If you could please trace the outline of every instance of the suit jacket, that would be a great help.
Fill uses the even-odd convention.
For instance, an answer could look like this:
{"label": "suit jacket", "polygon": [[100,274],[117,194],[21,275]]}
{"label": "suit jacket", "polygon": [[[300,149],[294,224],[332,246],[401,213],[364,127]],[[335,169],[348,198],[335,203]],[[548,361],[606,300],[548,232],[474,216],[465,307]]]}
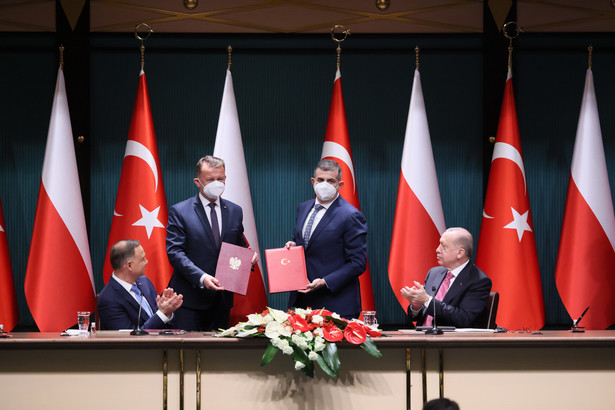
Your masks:
{"label": "suit jacket", "polygon": [[[328,286],[306,294],[292,292],[289,301],[289,307],[311,307],[315,309],[324,308],[344,316],[358,316],[361,310],[361,302],[359,284],[359,276],[365,271],[367,262],[367,246],[366,242],[367,224],[363,214],[340,196],[332,202],[313,232],[305,250],[307,273],[310,282],[318,278],[324,278]],[[315,200],[311,199],[298,205],[296,223],[292,240],[301,247],[304,243],[302,229],[306,219],[312,210]]]}
{"label": "suit jacket", "polygon": [[[166,242],[167,252],[170,262],[174,269],[169,285],[176,292],[183,295],[183,307],[198,310],[205,310],[212,306],[217,291],[200,288],[200,278],[205,273],[215,276],[220,246],[215,244],[212,229],[198,194],[196,196],[174,205],[169,212]],[[221,229],[221,241],[245,247],[246,243],[243,234],[243,227],[242,223],[243,215],[241,207],[230,201],[220,198],[220,206],[222,224]],[[221,300],[224,306],[229,309],[233,306],[233,293],[226,291],[222,291]]]}
{"label": "suit jacket", "polygon": [[[130,293],[114,278],[110,278],[110,280],[100,293],[97,302],[97,310],[100,320],[101,328],[105,330],[134,329],[136,324],[140,305]],[[141,310],[140,322],[139,324],[142,328],[151,329],[158,329],[167,327],[162,320],[156,313],[158,309],[156,303],[157,292],[149,278],[142,276],[136,281],[142,293],[147,300],[154,314],[149,318],[145,308]]]}
{"label": "suit jacket", "polygon": [[[444,297],[442,301],[438,301],[434,297],[427,308],[422,307],[416,319],[418,327],[423,324],[427,315],[433,315],[435,303],[436,315],[436,324],[443,326],[453,326],[461,328],[474,327],[481,327],[481,324],[475,322],[486,306],[491,289],[492,283],[489,277],[470,261],[459,274]],[[430,269],[426,277],[424,288],[430,296],[434,296],[445,278],[448,270],[441,266]],[[409,305],[407,314],[412,317]],[[431,290],[435,286],[436,291]]]}

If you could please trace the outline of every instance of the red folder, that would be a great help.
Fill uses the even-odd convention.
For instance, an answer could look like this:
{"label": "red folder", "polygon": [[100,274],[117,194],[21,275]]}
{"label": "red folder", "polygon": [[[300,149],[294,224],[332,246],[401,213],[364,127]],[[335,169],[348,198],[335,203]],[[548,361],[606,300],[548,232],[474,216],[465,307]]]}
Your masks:
{"label": "red folder", "polygon": [[274,293],[306,289],[308,282],[305,260],[304,250],[302,246],[296,246],[289,249],[286,248],[272,249],[265,250],[266,257],[269,287],[269,292]]}
{"label": "red folder", "polygon": [[254,250],[223,242],[220,251],[215,276],[220,282],[224,289],[242,295],[246,295],[252,265],[251,262],[254,254]]}

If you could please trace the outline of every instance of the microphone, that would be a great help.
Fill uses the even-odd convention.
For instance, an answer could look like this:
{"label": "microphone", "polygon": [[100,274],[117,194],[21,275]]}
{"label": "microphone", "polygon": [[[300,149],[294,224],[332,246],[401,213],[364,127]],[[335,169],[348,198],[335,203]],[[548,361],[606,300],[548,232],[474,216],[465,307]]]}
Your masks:
{"label": "microphone", "polygon": [[434,295],[433,300],[432,298],[433,308],[433,316],[432,329],[425,330],[425,334],[432,335],[436,335],[443,334],[443,330],[438,328],[436,322],[436,303],[434,299],[435,299],[436,289],[435,285],[433,286],[432,287],[432,291]]}
{"label": "microphone", "polygon": [[132,335],[140,336],[144,335],[148,335],[149,333],[140,327],[140,320],[142,308],[143,294],[143,293],[140,288],[138,282],[135,281],[135,286],[139,289],[141,296],[140,294],[141,299],[139,302],[139,307],[137,321],[134,330],[129,334]]}

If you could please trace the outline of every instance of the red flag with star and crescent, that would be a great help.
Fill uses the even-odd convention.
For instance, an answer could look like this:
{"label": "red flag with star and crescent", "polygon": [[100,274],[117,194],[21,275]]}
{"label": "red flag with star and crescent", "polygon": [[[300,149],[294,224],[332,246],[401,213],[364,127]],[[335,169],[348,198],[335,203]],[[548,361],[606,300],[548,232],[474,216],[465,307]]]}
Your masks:
{"label": "red flag with star and crescent", "polygon": [[172,274],[172,268],[168,260],[165,243],[168,212],[164,188],[145,75],[142,70],[140,76],[123,163],[103,272],[104,282],[107,283],[113,271],[109,259],[110,248],[118,241],[124,239],[135,239],[140,241],[149,263],[146,273],[159,293],[166,288]]}
{"label": "red flag with star and crescent", "polygon": [[[338,68],[335,79],[328,120],[321,158],[334,160],[341,166],[344,183],[340,191],[341,196],[356,208],[360,210],[358,192],[356,186],[355,175],[345,110],[341,84],[341,74]],[[361,302],[363,311],[375,311],[375,306],[369,264],[368,262],[366,269],[359,277],[360,285]]]}
{"label": "red flag with star and crescent", "polygon": [[512,330],[523,329],[541,329],[544,325],[545,315],[541,280],[535,242],[534,226],[531,216],[526,174],[525,174],[510,70],[506,83],[501,112],[491,166],[477,250],[476,265],[492,279],[493,285],[492,290],[500,293],[499,306],[496,319],[498,325]]}

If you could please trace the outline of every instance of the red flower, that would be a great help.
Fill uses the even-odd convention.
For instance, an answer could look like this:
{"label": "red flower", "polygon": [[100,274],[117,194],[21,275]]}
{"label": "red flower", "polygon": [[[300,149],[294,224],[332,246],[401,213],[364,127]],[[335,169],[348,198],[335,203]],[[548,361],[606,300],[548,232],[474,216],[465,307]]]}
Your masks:
{"label": "red flower", "polygon": [[336,326],[332,324],[330,324],[322,327],[324,339],[330,342],[336,342],[342,340],[344,336],[343,332]]}
{"label": "red flower", "polygon": [[365,329],[367,333],[370,337],[378,337],[382,336],[382,332],[378,331],[376,331],[367,326],[365,326]]}
{"label": "red flower", "polygon": [[353,344],[362,344],[366,339],[367,334],[364,326],[356,322],[350,322],[346,327],[344,331],[344,336],[347,341]]}
{"label": "red flower", "polygon": [[297,315],[293,315],[288,318],[289,322],[294,330],[298,330],[302,332],[305,332],[311,330],[306,320],[301,317],[302,316]]}
{"label": "red flower", "polygon": [[331,314],[333,313],[329,311],[324,309],[317,309],[319,310],[315,310],[310,314],[314,315],[329,316],[333,315]]}
{"label": "red flower", "polygon": [[261,314],[261,316],[265,317],[269,314],[269,310],[267,309],[265,309]]}

